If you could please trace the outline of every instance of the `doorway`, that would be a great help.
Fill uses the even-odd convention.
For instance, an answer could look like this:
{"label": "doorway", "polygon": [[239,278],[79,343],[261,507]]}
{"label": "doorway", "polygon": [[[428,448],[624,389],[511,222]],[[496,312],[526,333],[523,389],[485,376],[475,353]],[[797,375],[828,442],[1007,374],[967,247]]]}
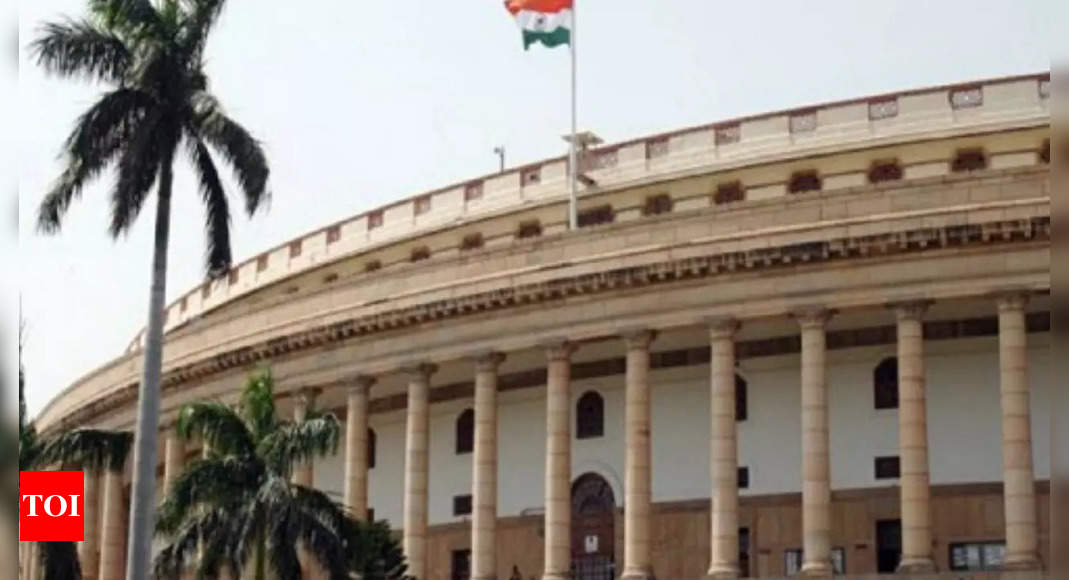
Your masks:
{"label": "doorway", "polygon": [[902,544],[901,520],[878,520],[876,524],[877,573],[895,573],[901,558]]}
{"label": "doorway", "polygon": [[615,532],[614,527],[615,509],[616,505],[612,488],[603,477],[594,473],[588,473],[579,477],[572,486],[572,529],[571,534],[572,556],[572,571],[574,580],[615,580],[614,548]]}

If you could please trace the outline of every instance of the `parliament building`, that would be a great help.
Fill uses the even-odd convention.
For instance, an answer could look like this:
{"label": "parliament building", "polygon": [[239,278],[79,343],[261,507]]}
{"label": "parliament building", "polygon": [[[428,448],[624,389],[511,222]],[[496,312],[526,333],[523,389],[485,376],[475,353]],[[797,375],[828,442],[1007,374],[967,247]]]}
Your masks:
{"label": "parliament building", "polygon": [[[577,228],[569,228],[568,158],[554,158],[453,184],[331,223],[239,263],[224,278],[186,290],[167,306],[159,453],[161,487],[197,452],[177,439],[172,423],[183,403],[207,399],[233,402],[253,369],[271,367],[282,413],[299,418],[310,409],[333,411],[344,426],[338,454],[315,463],[303,477],[360,516],[388,522],[402,540],[411,574],[419,580],[668,580],[899,575],[952,580],[1038,580],[1046,577],[1051,440],[1049,407],[1056,385],[1050,350],[1051,271],[1050,78],[1046,73],[880,95],[716,122],[608,145],[587,134],[578,156]],[[48,404],[37,421],[45,431],[82,426],[133,430],[143,354],[141,334],[112,360],[83,376]],[[123,576],[129,472],[87,480],[87,538],[80,548],[87,579],[118,580]]]}

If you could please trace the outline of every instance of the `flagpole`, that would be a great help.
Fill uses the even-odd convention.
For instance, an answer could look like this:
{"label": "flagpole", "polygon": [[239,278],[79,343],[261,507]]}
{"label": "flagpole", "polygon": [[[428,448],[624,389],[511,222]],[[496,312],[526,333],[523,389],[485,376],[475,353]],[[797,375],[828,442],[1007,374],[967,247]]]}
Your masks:
{"label": "flagpole", "polygon": [[576,52],[577,13],[576,8],[577,0],[572,1],[572,19],[569,43],[571,66],[571,132],[569,154],[569,227],[571,231],[577,229],[577,164],[577,156],[576,143],[577,125]]}

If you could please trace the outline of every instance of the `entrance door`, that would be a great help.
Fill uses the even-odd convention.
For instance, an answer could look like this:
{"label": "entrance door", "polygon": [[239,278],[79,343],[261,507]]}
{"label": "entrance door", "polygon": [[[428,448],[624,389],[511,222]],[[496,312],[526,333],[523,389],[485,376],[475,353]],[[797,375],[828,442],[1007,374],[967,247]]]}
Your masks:
{"label": "entrance door", "polygon": [[901,558],[902,542],[901,520],[881,520],[876,522],[877,571],[881,573],[891,573],[895,572]]}
{"label": "entrance door", "polygon": [[611,487],[600,475],[588,473],[577,478],[572,488],[572,529],[571,533],[572,555],[572,570],[574,580],[614,580],[615,575],[614,554],[614,527],[615,501]]}

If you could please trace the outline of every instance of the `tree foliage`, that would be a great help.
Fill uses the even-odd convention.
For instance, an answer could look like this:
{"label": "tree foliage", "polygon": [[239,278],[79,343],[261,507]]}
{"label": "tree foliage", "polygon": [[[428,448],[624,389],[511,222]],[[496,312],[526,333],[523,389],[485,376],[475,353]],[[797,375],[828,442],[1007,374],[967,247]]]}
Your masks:
{"label": "tree foliage", "polygon": [[[47,233],[57,232],[70,205],[91,181],[113,166],[117,177],[111,193],[110,233],[116,237],[127,232],[141,210],[154,183],[170,172],[174,158],[183,148],[193,166],[206,212],[206,269],[210,277],[223,275],[232,263],[229,229],[231,211],[215,160],[220,158],[231,167],[243,194],[245,210],[251,217],[268,197],[269,167],[260,143],[240,124],[227,115],[210,90],[203,70],[205,42],[224,5],[224,0],[88,0],[89,17],[45,23],[30,47],[38,64],[50,73],[66,78],[78,78],[106,85],[110,88],[80,116],[63,146],[64,168],[39,207],[38,228]],[[169,178],[159,195],[170,197]]]}
{"label": "tree foliage", "polygon": [[300,579],[299,546],[317,560],[332,580],[347,580],[354,571],[365,580],[385,580],[402,578],[406,569],[399,545],[384,523],[364,523],[357,521],[321,491],[290,483],[294,465],[336,452],[341,427],[333,414],[310,412],[306,420],[295,422],[280,419],[276,411],[272,375],[265,370],[251,375],[237,405],[229,406],[213,402],[194,403],[183,408],[176,427],[181,438],[199,438],[209,452],[190,463],[174,482],[158,513],[157,535],[166,541],[155,562],[158,578],[178,578],[186,567],[195,566],[199,577],[215,578],[226,568],[236,577],[275,578],[282,580]]}

